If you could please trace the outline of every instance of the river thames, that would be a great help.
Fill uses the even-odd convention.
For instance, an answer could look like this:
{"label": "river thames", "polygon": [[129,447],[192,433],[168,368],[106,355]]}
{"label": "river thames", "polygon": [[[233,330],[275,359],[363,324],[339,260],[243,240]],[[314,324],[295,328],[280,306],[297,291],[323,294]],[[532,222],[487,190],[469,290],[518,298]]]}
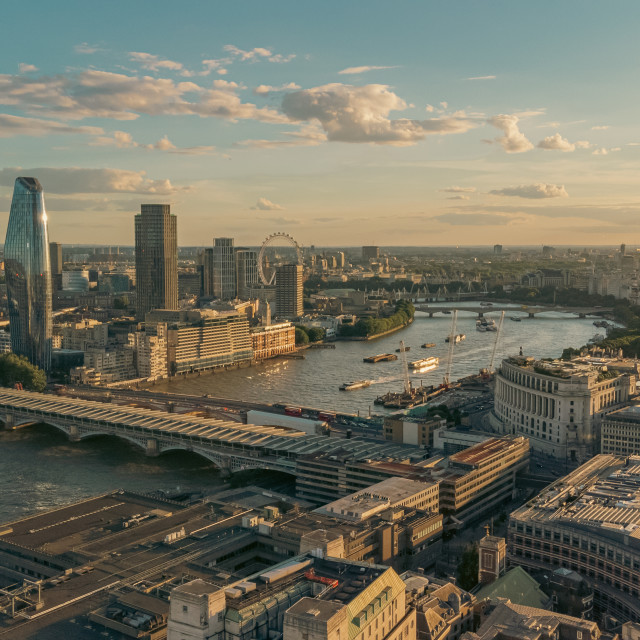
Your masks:
{"label": "river thames", "polygon": [[[0,431],[0,492],[0,522],[118,488],[140,491],[213,489],[223,483],[214,467],[203,459],[184,453],[174,453],[156,458],[146,458],[142,452],[122,441],[103,437],[72,444],[53,428],[37,426],[11,432]],[[446,368],[447,345],[444,341],[451,328],[451,316],[438,314],[432,318],[417,312],[414,324],[396,333],[370,342],[338,342],[335,349],[310,349],[305,352],[305,360],[277,359],[258,366],[195,378],[160,382],[153,389],[271,403],[279,402],[365,414],[380,409],[372,404],[375,397],[388,391],[402,389],[402,360],[369,364],[362,362],[366,356],[395,351],[401,338],[409,348],[409,361],[433,355],[440,358],[440,367],[430,373],[412,377],[416,383],[440,384]],[[581,319],[554,311],[531,319],[514,304],[514,312],[508,311],[497,350],[496,366],[503,356],[517,354],[521,346],[525,354],[540,358],[559,356],[565,347],[583,345],[597,332],[592,319]],[[466,333],[466,340],[455,347],[451,379],[463,377],[488,366],[496,333],[475,331],[475,313],[460,311],[456,333]],[[370,387],[350,392],[338,391],[341,383],[359,379],[375,380]],[[434,342],[435,348],[421,349],[420,344]],[[521,323],[509,320],[513,315],[523,316]],[[487,316],[498,320],[499,312],[487,312]]]}

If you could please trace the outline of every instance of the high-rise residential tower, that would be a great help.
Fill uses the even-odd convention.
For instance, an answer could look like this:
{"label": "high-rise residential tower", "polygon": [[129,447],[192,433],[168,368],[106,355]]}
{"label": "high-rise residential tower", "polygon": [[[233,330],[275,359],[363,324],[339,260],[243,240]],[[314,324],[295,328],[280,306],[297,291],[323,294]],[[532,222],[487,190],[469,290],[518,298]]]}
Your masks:
{"label": "high-rise residential tower", "polygon": [[154,204],[141,204],[141,213],[135,216],[135,250],[137,317],[143,320],[145,314],[152,309],[178,309],[177,244],[177,216],[170,214],[170,205]]}
{"label": "high-rise residential tower", "polygon": [[303,266],[296,264],[285,264],[276,267],[276,315],[281,318],[293,319],[303,315]]}
{"label": "high-rise residential tower", "polygon": [[213,289],[214,295],[223,300],[230,300],[235,298],[237,294],[236,287],[236,275],[235,266],[234,243],[233,238],[214,238],[213,256],[214,262],[213,277],[214,275]]}
{"label": "high-rise residential tower", "polygon": [[237,285],[237,296],[242,299],[248,299],[251,295],[251,291],[258,281],[257,252],[246,248],[237,248],[235,254]]}
{"label": "high-rise residential tower", "polygon": [[30,177],[18,177],[15,184],[4,249],[7,292],[9,308],[11,343],[13,352],[27,357],[31,363],[45,370],[50,370],[52,341],[52,290],[47,218],[44,201],[43,188],[37,179]]}

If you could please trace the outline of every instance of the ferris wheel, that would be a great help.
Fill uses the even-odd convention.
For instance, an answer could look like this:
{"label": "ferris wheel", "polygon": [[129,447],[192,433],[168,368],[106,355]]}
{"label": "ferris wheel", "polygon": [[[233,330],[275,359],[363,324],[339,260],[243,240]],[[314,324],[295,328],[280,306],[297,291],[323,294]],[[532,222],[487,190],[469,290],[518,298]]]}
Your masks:
{"label": "ferris wheel", "polygon": [[279,264],[292,263],[302,265],[303,261],[302,249],[293,237],[286,233],[281,232],[277,232],[268,236],[262,244],[258,256],[258,269],[260,280],[263,284],[268,286],[275,284],[276,268]]}

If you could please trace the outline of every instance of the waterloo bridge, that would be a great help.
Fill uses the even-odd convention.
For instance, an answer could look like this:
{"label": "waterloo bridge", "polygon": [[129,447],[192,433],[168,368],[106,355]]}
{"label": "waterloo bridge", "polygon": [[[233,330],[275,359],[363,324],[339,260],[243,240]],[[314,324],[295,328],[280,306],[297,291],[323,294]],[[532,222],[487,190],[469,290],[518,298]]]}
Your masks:
{"label": "waterloo bridge", "polygon": [[308,455],[340,453],[350,455],[356,460],[407,461],[416,453],[415,447],[360,438],[348,439],[332,436],[310,435],[303,432],[276,426],[260,426],[100,402],[5,388],[0,388],[0,420],[6,429],[15,429],[27,425],[41,423],[49,425],[65,433],[71,441],[79,441],[90,437],[106,435],[121,438],[143,449],[148,456],[155,456],[177,450],[189,451],[208,459],[226,474],[249,469],[266,469],[295,474],[298,460]]}

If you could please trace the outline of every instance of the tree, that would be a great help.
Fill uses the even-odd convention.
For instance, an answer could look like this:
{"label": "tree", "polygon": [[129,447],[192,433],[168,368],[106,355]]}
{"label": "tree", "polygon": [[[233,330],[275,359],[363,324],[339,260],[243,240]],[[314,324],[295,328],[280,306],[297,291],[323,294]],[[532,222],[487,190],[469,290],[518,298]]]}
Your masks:
{"label": "tree", "polygon": [[114,309],[127,309],[129,306],[129,299],[127,295],[123,295],[114,299],[113,304]]}
{"label": "tree", "polygon": [[296,325],[295,330],[295,341],[296,345],[305,345],[309,343],[309,336],[304,328]]}
{"label": "tree", "polygon": [[478,582],[479,558],[478,548],[477,544],[467,545],[464,551],[460,562],[457,569],[458,583],[461,588],[467,591],[471,590]]}
{"label": "tree", "polygon": [[43,391],[46,386],[47,379],[46,374],[43,370],[36,366],[31,364],[26,357],[17,355],[13,353],[0,354],[0,385],[7,387],[12,387],[17,383],[21,383],[24,388],[31,391]]}
{"label": "tree", "polygon": [[325,329],[318,327],[311,327],[307,329],[308,338],[311,342],[315,342],[323,340],[325,336]]}

